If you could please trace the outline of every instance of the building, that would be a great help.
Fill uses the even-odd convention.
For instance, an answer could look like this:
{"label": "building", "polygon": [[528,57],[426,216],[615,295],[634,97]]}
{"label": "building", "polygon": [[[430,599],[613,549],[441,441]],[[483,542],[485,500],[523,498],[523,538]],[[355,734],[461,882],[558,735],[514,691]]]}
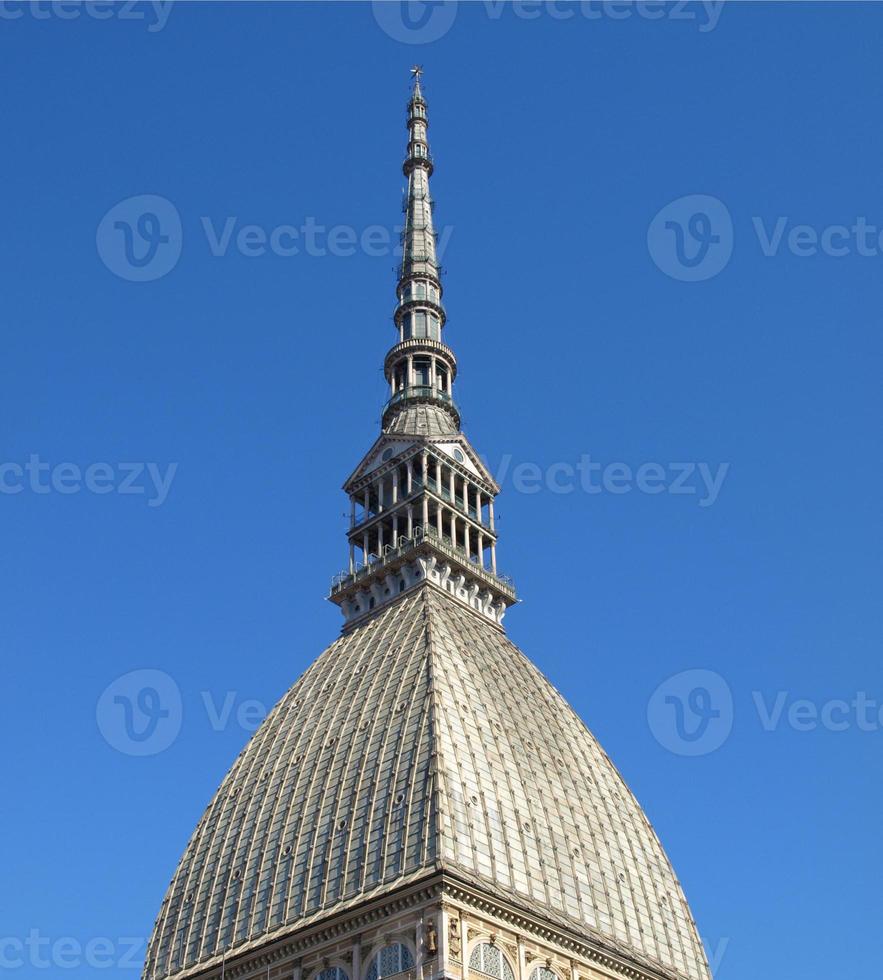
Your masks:
{"label": "building", "polygon": [[433,228],[427,110],[417,68],[408,113],[406,229],[394,324],[398,335],[384,362],[389,391],[379,438],[344,485],[352,504],[348,568],[334,579],[330,597],[345,617],[342,634],[288,692],[238,758],[197,827],[165,896],[148,952],[144,980],[263,978],[289,980],[708,980],[708,967],[684,894],[649,821],[604,752],[567,703],[507,637],[501,622],[517,596],[512,583],[498,572],[494,504],[498,488],[462,432],[453,393],[458,361],[444,339],[445,316]]}

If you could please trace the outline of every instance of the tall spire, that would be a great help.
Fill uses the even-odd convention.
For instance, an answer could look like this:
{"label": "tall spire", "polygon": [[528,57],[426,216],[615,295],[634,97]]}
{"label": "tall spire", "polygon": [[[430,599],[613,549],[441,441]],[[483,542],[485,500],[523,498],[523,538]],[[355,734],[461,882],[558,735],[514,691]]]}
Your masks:
{"label": "tall spire", "polygon": [[404,206],[405,218],[402,236],[402,260],[397,288],[397,307],[393,317],[399,340],[388,353],[385,366],[391,394],[383,415],[383,429],[407,427],[416,405],[429,405],[439,409],[421,413],[433,417],[436,427],[453,433],[459,429],[460,417],[452,398],[452,384],[457,371],[454,353],[443,343],[442,335],[446,320],[433,222],[433,206],[429,183],[434,168],[429,148],[427,107],[420,81],[423,69],[416,65],[412,70],[414,85],[407,109],[407,125],[409,133],[403,170],[408,182]]}
{"label": "tall spire", "polygon": [[427,584],[440,588],[499,626],[508,606],[517,601],[513,584],[497,572],[494,500],[500,489],[460,429],[460,416],[451,394],[458,366],[453,352],[444,342],[445,316],[429,183],[434,168],[429,148],[427,107],[420,80],[423,69],[416,65],[407,114],[408,139],[403,171],[409,183],[404,204],[403,255],[396,291],[397,303],[393,317],[397,338],[385,357],[384,370],[390,394],[382,413],[381,436],[343,487],[350,497],[349,569],[334,578],[329,598],[341,607],[348,629],[407,592]]}

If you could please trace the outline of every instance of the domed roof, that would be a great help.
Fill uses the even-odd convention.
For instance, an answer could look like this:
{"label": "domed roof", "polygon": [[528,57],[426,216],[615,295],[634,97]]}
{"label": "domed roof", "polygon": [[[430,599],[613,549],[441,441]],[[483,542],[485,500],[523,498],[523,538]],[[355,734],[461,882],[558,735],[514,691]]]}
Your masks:
{"label": "domed roof", "polygon": [[375,896],[442,870],[646,967],[696,980],[708,980],[706,962],[686,900],[663,849],[641,809],[601,747],[561,696],[499,629],[429,584],[423,584],[330,646],[284,697],[239,757],[197,827],[165,897],[145,963],[145,977],[163,977],[193,970],[225,949],[245,952]]}
{"label": "domed roof", "polygon": [[383,430],[391,434],[418,436],[436,436],[455,435],[459,432],[459,428],[448,411],[441,407],[431,403],[423,404],[418,403],[406,407],[392,417]]}

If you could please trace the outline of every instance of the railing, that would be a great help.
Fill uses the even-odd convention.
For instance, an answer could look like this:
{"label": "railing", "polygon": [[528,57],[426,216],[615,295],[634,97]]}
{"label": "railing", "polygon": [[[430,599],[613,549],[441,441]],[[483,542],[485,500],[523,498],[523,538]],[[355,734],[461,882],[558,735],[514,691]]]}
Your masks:
{"label": "railing", "polygon": [[332,578],[331,594],[332,596],[374,573],[377,569],[414,550],[427,541],[437,549],[463,563],[467,563],[474,568],[476,572],[492,580],[497,587],[514,599],[516,595],[514,583],[510,577],[497,574],[484,567],[475,556],[469,555],[464,549],[453,543],[449,537],[439,534],[435,528],[431,527],[425,529],[418,525],[413,531],[411,538],[401,538],[396,546],[388,545],[384,547],[382,556],[369,555],[368,560],[352,573],[342,572]]}
{"label": "railing", "polygon": [[385,405],[384,412],[399,403],[411,399],[429,399],[438,400],[446,404],[453,405],[453,400],[450,394],[432,386],[424,385],[408,386],[400,390],[393,395]]}

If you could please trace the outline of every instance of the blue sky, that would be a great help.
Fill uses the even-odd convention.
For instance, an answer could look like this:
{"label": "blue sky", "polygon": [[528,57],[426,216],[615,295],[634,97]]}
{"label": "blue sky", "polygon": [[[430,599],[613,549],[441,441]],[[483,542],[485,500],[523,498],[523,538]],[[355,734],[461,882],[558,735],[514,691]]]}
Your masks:
{"label": "blue sky", "polygon": [[[10,977],[138,975],[140,953],[177,860],[206,803],[260,716],[339,632],[339,612],[322,598],[345,560],[343,480],[376,436],[384,389],[380,368],[390,342],[408,67],[425,64],[449,322],[446,336],[462,364],[456,390],[467,434],[501,478],[499,567],[516,579],[524,603],[509,613],[508,630],[593,729],[640,799],[674,860],[720,979],[857,977],[878,967],[881,764],[880,464],[883,132],[879,124],[883,11],[874,4],[693,5],[464,4],[401,15],[399,4],[144,4],[132,10],[7,3],[0,12],[2,179],[2,521],[4,821],[0,936]],[[141,756],[118,719],[122,703],[154,712],[131,684],[158,694],[157,738]]]}

